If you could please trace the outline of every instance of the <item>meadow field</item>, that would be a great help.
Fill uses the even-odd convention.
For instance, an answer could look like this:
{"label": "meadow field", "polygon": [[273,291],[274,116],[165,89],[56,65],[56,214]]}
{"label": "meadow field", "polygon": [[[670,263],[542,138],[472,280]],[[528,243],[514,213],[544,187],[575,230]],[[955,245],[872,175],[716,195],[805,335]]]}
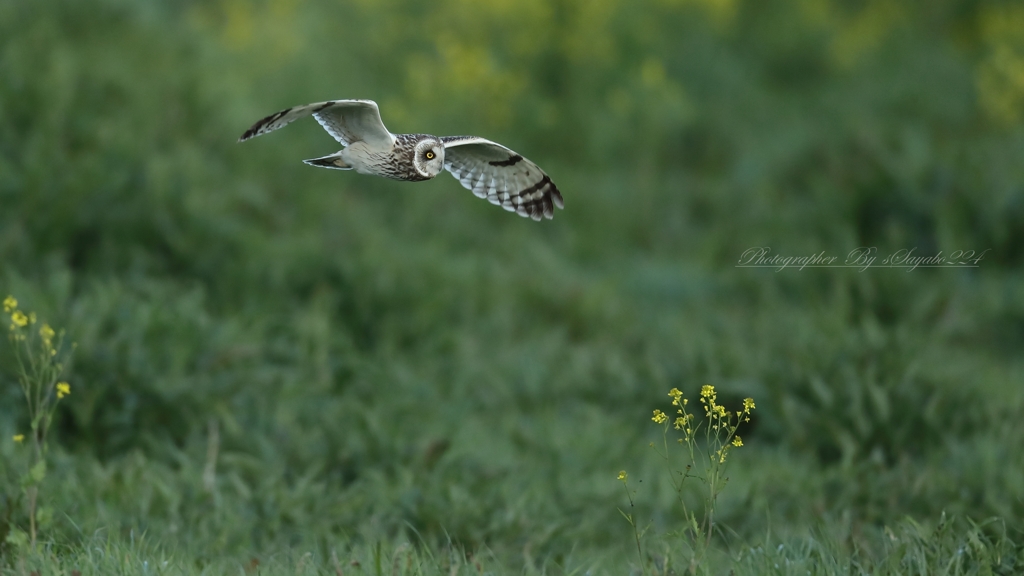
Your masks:
{"label": "meadow field", "polygon": [[[434,575],[477,574],[1022,574],[1024,563],[1024,4],[995,0],[451,0],[0,0],[0,299],[6,299],[0,345],[0,575],[224,574]],[[339,148],[311,118],[245,144],[235,141],[255,120],[288,106],[339,98],[374,99],[392,132],[478,135],[503,143],[541,165],[561,189],[566,207],[544,223],[517,217],[476,198],[447,174],[416,184],[308,167],[299,162]],[[730,412],[756,403],[728,456],[709,540],[691,537],[708,503],[707,485],[667,468],[659,450],[680,448],[672,422],[651,422],[654,409],[676,414],[669,391],[678,388],[705,427],[700,394],[709,385]],[[64,366],[39,382],[52,423],[42,452],[18,358],[27,343]],[[743,266],[752,247],[783,258],[832,258],[833,266]],[[856,249],[873,249],[871,266],[844,266]]]}

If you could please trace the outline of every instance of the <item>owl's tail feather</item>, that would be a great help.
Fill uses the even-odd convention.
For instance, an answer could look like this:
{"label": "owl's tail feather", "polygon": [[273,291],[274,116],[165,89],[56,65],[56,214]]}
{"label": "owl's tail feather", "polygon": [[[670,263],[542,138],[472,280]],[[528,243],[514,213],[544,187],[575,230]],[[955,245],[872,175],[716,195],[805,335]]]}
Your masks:
{"label": "owl's tail feather", "polygon": [[346,170],[350,170],[354,168],[342,160],[340,152],[334,154],[314,159],[303,160],[304,163],[313,166],[333,169]]}

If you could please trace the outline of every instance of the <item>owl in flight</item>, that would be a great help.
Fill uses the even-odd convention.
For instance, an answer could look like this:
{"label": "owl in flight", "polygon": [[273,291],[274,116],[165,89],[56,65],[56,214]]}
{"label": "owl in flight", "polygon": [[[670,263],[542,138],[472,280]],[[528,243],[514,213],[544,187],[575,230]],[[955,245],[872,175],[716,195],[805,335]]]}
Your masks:
{"label": "owl in flight", "polygon": [[334,100],[285,109],[258,121],[241,136],[239,142],[276,130],[299,118],[312,115],[326,131],[345,147],[332,155],[303,161],[309,165],[326,168],[348,170],[400,180],[417,181],[432,179],[445,169],[475,195],[518,215],[536,220],[553,217],[554,207],[563,208],[563,198],[550,178],[534,163],[502,145],[475,136],[457,136],[439,137],[422,134],[392,134],[383,125],[377,104],[369,100]]}

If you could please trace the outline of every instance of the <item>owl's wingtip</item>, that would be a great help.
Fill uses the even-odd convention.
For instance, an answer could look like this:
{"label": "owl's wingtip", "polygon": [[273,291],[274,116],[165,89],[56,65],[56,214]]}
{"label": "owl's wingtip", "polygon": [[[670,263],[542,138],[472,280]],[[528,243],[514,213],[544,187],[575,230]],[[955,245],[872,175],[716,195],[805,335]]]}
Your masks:
{"label": "owl's wingtip", "polygon": [[240,143],[252,138],[257,135],[256,132],[257,132],[253,127],[247,130],[238,138],[237,143]]}
{"label": "owl's wingtip", "polygon": [[551,199],[554,206],[559,209],[564,209],[564,202],[561,193],[556,186],[552,182],[551,187]]}

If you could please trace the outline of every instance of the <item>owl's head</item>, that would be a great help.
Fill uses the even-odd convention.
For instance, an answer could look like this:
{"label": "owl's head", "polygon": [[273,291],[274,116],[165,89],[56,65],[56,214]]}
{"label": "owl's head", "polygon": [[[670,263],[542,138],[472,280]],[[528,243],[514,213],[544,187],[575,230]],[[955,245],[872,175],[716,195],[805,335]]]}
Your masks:
{"label": "owl's head", "polygon": [[430,136],[421,140],[415,145],[413,156],[413,165],[416,171],[422,176],[426,178],[432,178],[436,176],[443,170],[444,160],[444,143],[438,138]]}

